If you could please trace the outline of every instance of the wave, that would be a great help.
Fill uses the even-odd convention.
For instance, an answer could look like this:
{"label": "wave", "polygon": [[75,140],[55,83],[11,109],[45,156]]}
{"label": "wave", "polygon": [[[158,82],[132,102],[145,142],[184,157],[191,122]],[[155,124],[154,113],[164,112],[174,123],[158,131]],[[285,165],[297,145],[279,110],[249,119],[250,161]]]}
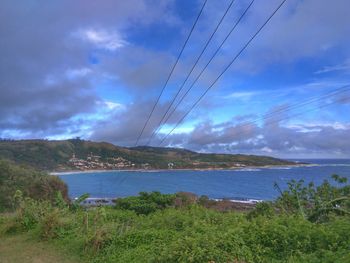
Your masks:
{"label": "wave", "polygon": [[307,166],[304,167],[350,167],[350,164],[344,163],[346,164],[314,164]]}
{"label": "wave", "polygon": [[[90,197],[81,202],[82,207],[83,206],[113,206],[118,198],[116,197]],[[261,202],[265,201],[261,199],[242,198],[238,197],[235,197],[233,198],[211,198],[211,200],[218,201],[223,201],[225,200],[236,203],[251,204],[256,204],[260,202]],[[76,196],[75,200],[79,199]]]}
{"label": "wave", "polygon": [[238,197],[233,197],[235,198],[212,198],[212,200],[219,201],[227,200],[228,201],[236,203],[254,204],[265,201],[261,199],[242,198]]}
{"label": "wave", "polygon": [[241,168],[243,169],[238,169],[235,171],[239,171],[250,172],[261,171],[261,169],[253,168]]}
{"label": "wave", "polygon": [[296,167],[269,167],[264,169],[278,170],[289,170],[294,168],[298,168]]}

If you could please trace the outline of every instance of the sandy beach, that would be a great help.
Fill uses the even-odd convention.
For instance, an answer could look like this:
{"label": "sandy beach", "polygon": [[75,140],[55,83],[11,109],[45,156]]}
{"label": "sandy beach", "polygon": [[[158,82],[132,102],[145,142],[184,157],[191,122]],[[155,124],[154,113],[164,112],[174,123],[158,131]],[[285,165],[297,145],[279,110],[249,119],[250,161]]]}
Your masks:
{"label": "sandy beach", "polygon": [[57,175],[74,174],[95,173],[118,172],[152,172],[175,171],[227,171],[255,169],[288,169],[296,167],[314,166],[318,166],[318,164],[298,164],[298,163],[294,165],[277,165],[255,166],[238,167],[224,168],[200,168],[178,169],[118,169],[120,170],[114,169],[108,170],[104,169],[90,170],[80,170],[58,171],[54,171],[48,173],[51,175]]}

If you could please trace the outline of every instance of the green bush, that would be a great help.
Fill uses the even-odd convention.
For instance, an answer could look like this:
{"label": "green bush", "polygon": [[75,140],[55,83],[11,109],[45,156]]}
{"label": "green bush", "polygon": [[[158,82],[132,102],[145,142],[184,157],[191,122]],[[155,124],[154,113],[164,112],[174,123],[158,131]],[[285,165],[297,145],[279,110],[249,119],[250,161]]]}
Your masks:
{"label": "green bush", "polygon": [[275,210],[273,204],[269,202],[258,202],[256,205],[255,209],[248,213],[247,217],[250,219],[260,216],[266,217],[269,218],[273,217],[275,214]]}
{"label": "green bush", "polygon": [[335,181],[333,185],[326,179],[321,185],[316,187],[313,183],[311,183],[305,187],[303,179],[299,181],[291,180],[288,184],[288,190],[281,192],[281,196],[276,201],[276,207],[282,211],[289,214],[298,214],[307,219],[313,222],[327,222],[332,216],[341,215],[350,215],[350,186],[347,182],[347,178],[334,175],[331,177]]}
{"label": "green bush", "polygon": [[159,192],[154,192],[150,193],[144,192],[140,192],[138,197],[130,197],[118,199],[116,202],[116,208],[120,209],[129,210],[135,211],[137,214],[141,214],[146,215],[154,212],[160,209],[164,209],[167,207],[172,206],[176,195],[168,194],[162,194]]}
{"label": "green bush", "polygon": [[51,202],[55,201],[57,197],[57,193],[59,191],[64,201],[68,202],[68,190],[66,185],[58,177],[46,174],[47,173],[36,171],[30,168],[26,168],[15,165],[7,161],[0,160],[0,211],[11,210],[15,210],[15,202],[14,197],[17,190],[21,191],[24,197],[29,197],[38,200],[47,200]]}
{"label": "green bush", "polygon": [[209,201],[206,197],[198,204],[178,207],[174,205],[175,195],[162,195],[158,193],[141,193],[136,197],[130,197],[118,200],[116,207],[98,207],[83,209],[70,209],[60,202],[61,199],[58,194],[56,202],[40,201],[22,197],[19,191],[15,199],[18,204],[16,216],[0,215],[0,234],[6,228],[10,233],[14,229],[31,232],[34,237],[48,240],[59,247],[80,255],[84,262],[108,263],[127,262],[245,262],[350,262],[349,248],[350,242],[350,218],[347,213],[327,212],[326,217],[322,216],[315,221],[309,217],[321,207],[327,206],[330,200],[337,199],[335,208],[348,209],[346,198],[349,190],[343,181],[337,187],[326,183],[318,187],[290,184],[290,188],[274,203],[259,203],[254,211],[247,214],[230,211],[224,213],[202,207],[201,203],[205,204]]}

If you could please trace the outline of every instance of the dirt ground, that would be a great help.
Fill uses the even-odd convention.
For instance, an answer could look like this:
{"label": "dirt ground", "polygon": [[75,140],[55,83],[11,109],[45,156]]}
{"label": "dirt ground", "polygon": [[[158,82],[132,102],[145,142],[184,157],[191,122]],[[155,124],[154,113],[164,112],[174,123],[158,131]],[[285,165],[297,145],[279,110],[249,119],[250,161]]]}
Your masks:
{"label": "dirt ground", "polygon": [[16,236],[0,237],[0,263],[81,263],[81,260],[75,259],[63,254],[55,249],[47,243],[39,242],[31,240],[27,237],[22,235],[14,235]]}

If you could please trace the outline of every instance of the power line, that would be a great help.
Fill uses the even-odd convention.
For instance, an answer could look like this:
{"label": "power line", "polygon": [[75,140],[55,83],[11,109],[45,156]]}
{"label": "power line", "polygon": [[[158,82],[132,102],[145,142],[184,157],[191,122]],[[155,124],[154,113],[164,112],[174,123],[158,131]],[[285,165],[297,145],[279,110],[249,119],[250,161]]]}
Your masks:
{"label": "power line", "polygon": [[[339,88],[329,92],[321,96],[314,97],[308,100],[306,100],[300,103],[296,103],[282,109],[277,110],[265,115],[252,121],[246,122],[235,127],[238,128],[242,128],[249,125],[258,124],[258,121],[263,121],[272,118],[276,115],[278,116],[278,113],[286,112],[289,110],[294,109],[301,108],[310,104],[330,98],[350,90],[350,85],[346,85]],[[297,116],[327,107],[336,103],[338,102],[336,101],[332,101],[332,102],[321,105],[319,107],[313,108],[309,110],[304,110],[303,112],[299,112],[277,120],[269,122],[269,124],[277,123],[281,121],[287,120]],[[247,132],[244,130],[242,131],[238,131],[233,135],[238,136],[242,134],[245,134]]]}
{"label": "power line", "polygon": [[251,121],[248,121],[243,123],[238,126],[242,127],[257,123],[259,121],[268,119],[274,117],[274,115],[280,113],[284,112],[298,108],[300,108],[316,102],[321,101],[330,97],[332,97],[346,91],[350,88],[350,85],[346,85],[339,88],[338,88],[326,93],[321,96],[317,96],[307,100],[284,107],[281,108],[264,115],[263,117],[257,118]]}
{"label": "power line", "polygon": [[[274,117],[280,113],[286,112],[293,109],[301,108],[316,102],[322,101],[328,98],[333,97],[349,90],[350,86],[350,85],[346,85],[339,88],[325,94],[321,96],[315,97],[311,99],[298,103],[289,106],[282,109],[277,110],[263,116],[264,117],[257,118],[251,121],[238,125],[237,127],[242,128],[251,125],[256,124],[260,121],[263,121]],[[299,113],[285,118],[284,119],[300,115],[299,114]],[[235,134],[238,135],[242,134],[245,132],[240,132],[242,133]],[[322,105],[318,108],[323,108],[324,105]],[[309,111],[305,111],[300,114],[302,114]],[[329,103],[330,104],[336,103],[336,100],[335,102]],[[279,120],[278,121],[278,122],[283,120],[283,118]],[[270,122],[273,123],[275,122]]]}
{"label": "power line", "polygon": [[161,145],[164,141],[178,126],[198,104],[202,99],[208,92],[217,82],[221,77],[230,67],[243,52],[255,38],[268,23],[277,12],[283,5],[287,0],[283,0],[280,4],[273,12],[268,18],[256,32],[243,47],[236,55],[233,59],[225,68],[219,75],[205,91],[186,113],[176,124],[172,130],[162,139],[159,145]]}
{"label": "power line", "polygon": [[153,106],[151,111],[139,135],[135,143],[135,145],[136,147],[145,129],[148,124],[153,113],[170,79],[175,69],[184,50],[190,38],[199,19],[202,13],[207,2],[207,0],[205,0],[200,10],[199,14],[198,14],[194,23],[187,38],[184,43],[180,52],[170,72],[162,89],[154,105]]}
{"label": "power line", "polygon": [[[174,108],[168,116],[165,121],[163,121],[170,108],[173,104],[176,98],[174,98],[166,113],[162,118],[161,122],[159,123],[158,127],[152,134],[148,143],[149,144],[151,140],[161,127],[162,124],[165,124],[174,113],[179,106],[180,104],[190,91],[209,65],[216,56],[230,36],[234,31],[240,22],[246,14],[254,2],[256,0],[252,0],[248,6],[236,22],[219,46],[213,54],[207,63],[201,71],[197,76],[190,86],[180,99]],[[176,96],[177,97],[178,93]]]}
{"label": "power line", "polygon": [[[168,113],[170,109],[173,105],[175,101],[185,85],[187,81],[203,55],[205,52],[211,41],[218,30],[224,19],[228,13],[232,6],[235,1],[236,0],[232,0],[228,6],[225,11],[214,30],[207,41],[198,57],[187,75],[185,79],[180,86],[172,100],[157,126],[157,127],[161,127],[160,126]],[[148,141],[147,144],[148,145],[156,133],[158,129],[154,131],[153,132]]]}
{"label": "power line", "polygon": [[[283,118],[280,119],[275,121],[269,122],[269,124],[277,123],[284,120],[290,119],[290,118],[305,114],[306,113],[307,113],[327,107],[336,103],[337,103],[337,101],[333,101],[327,104],[324,104],[316,108],[315,108],[301,112],[291,115],[287,117]],[[241,132],[234,134],[237,136],[245,133],[245,131],[243,131]],[[268,119],[268,118],[261,118],[261,120]],[[340,92],[345,92],[346,90],[342,91]],[[254,123],[250,123],[252,124],[256,123],[255,121]],[[272,117],[268,117],[270,118]],[[246,126],[245,124],[244,126]]]}

